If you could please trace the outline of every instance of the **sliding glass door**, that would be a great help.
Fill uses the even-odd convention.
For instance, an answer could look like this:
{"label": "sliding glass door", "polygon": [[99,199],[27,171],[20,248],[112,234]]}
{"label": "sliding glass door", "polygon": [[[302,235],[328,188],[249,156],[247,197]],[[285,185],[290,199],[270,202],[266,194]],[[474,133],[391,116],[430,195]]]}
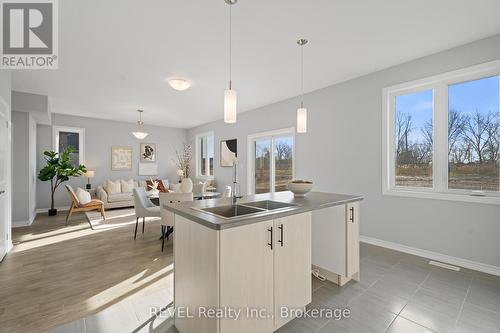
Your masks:
{"label": "sliding glass door", "polygon": [[288,129],[252,135],[249,138],[249,146],[251,154],[250,156],[251,160],[249,164],[251,169],[249,173],[250,181],[250,193],[258,194],[262,193],[286,191],[288,181],[292,180],[294,175],[294,129]]}

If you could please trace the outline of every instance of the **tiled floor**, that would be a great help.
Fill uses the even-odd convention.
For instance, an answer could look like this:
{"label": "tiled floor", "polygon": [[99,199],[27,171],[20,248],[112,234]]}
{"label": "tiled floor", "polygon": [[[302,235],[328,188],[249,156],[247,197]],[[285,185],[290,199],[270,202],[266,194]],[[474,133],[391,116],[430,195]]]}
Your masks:
{"label": "tiled floor", "polygon": [[[278,332],[285,333],[320,332],[352,332],[356,333],[371,332],[411,333],[416,332],[500,332],[500,277],[493,276],[464,269],[459,272],[452,271],[429,265],[426,259],[369,245],[361,244],[361,282],[351,282],[341,288],[329,282],[321,282],[313,277],[313,301],[309,308],[326,309],[350,309],[350,317],[339,320],[320,318],[315,319],[305,318],[296,319],[281,328]],[[177,332],[169,318],[150,318],[151,322],[147,322],[148,311],[140,308],[141,301],[137,300],[132,304],[135,308],[131,309],[129,304],[107,309],[107,313],[101,313],[58,328],[51,332],[116,332],[119,326],[121,332]],[[157,304],[172,296],[164,297],[159,295],[144,296],[144,304],[151,304],[149,297],[157,297]]]}

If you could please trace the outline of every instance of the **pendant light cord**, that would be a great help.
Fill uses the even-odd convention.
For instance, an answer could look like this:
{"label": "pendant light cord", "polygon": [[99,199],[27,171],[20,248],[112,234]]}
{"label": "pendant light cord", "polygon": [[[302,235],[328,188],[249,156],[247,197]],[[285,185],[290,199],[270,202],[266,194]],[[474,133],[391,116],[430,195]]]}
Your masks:
{"label": "pendant light cord", "polygon": [[232,88],[232,79],[231,81],[232,75],[232,5],[229,5],[229,90],[233,89]]}
{"label": "pendant light cord", "polygon": [[304,59],[303,52],[303,45],[301,45],[301,108],[303,108],[304,92],[304,70],[303,68],[304,64],[303,57]]}

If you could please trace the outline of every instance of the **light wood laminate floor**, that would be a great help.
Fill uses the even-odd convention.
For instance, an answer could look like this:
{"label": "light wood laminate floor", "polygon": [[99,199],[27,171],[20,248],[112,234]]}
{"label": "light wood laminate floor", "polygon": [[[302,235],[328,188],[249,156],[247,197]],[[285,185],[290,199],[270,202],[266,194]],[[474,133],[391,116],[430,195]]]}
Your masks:
{"label": "light wood laminate floor", "polygon": [[[99,315],[120,307],[120,311],[114,314],[134,316],[138,323],[147,319],[150,306],[167,305],[172,298],[173,282],[173,261],[171,241],[166,244],[165,251],[161,253],[160,225],[158,220],[152,219],[146,222],[145,234],[141,234],[139,228],[137,240],[133,239],[135,216],[132,209],[107,211],[108,220],[91,231],[84,214],[76,214],[69,226],[64,223],[66,211],[55,217],[49,217],[45,214],[39,214],[31,226],[13,229],[14,248],[0,264],[0,332],[39,332],[86,317],[94,320],[94,324],[99,325]],[[115,325],[119,325],[120,320],[115,316]]]}

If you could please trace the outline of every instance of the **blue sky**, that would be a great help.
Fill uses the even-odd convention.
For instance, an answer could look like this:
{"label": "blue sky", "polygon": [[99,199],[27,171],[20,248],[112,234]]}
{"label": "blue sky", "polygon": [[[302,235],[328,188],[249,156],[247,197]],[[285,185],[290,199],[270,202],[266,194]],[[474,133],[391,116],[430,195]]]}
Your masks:
{"label": "blue sky", "polygon": [[[453,109],[466,113],[474,113],[476,109],[487,114],[488,111],[499,112],[500,88],[500,83],[499,76],[495,76],[478,80],[451,85],[449,87],[449,108]],[[432,118],[432,100],[433,102],[432,89],[420,92],[396,97],[396,110],[399,112],[406,112],[412,114],[413,130],[410,137],[411,141],[422,140],[422,136],[420,128],[423,128],[426,122]]]}

